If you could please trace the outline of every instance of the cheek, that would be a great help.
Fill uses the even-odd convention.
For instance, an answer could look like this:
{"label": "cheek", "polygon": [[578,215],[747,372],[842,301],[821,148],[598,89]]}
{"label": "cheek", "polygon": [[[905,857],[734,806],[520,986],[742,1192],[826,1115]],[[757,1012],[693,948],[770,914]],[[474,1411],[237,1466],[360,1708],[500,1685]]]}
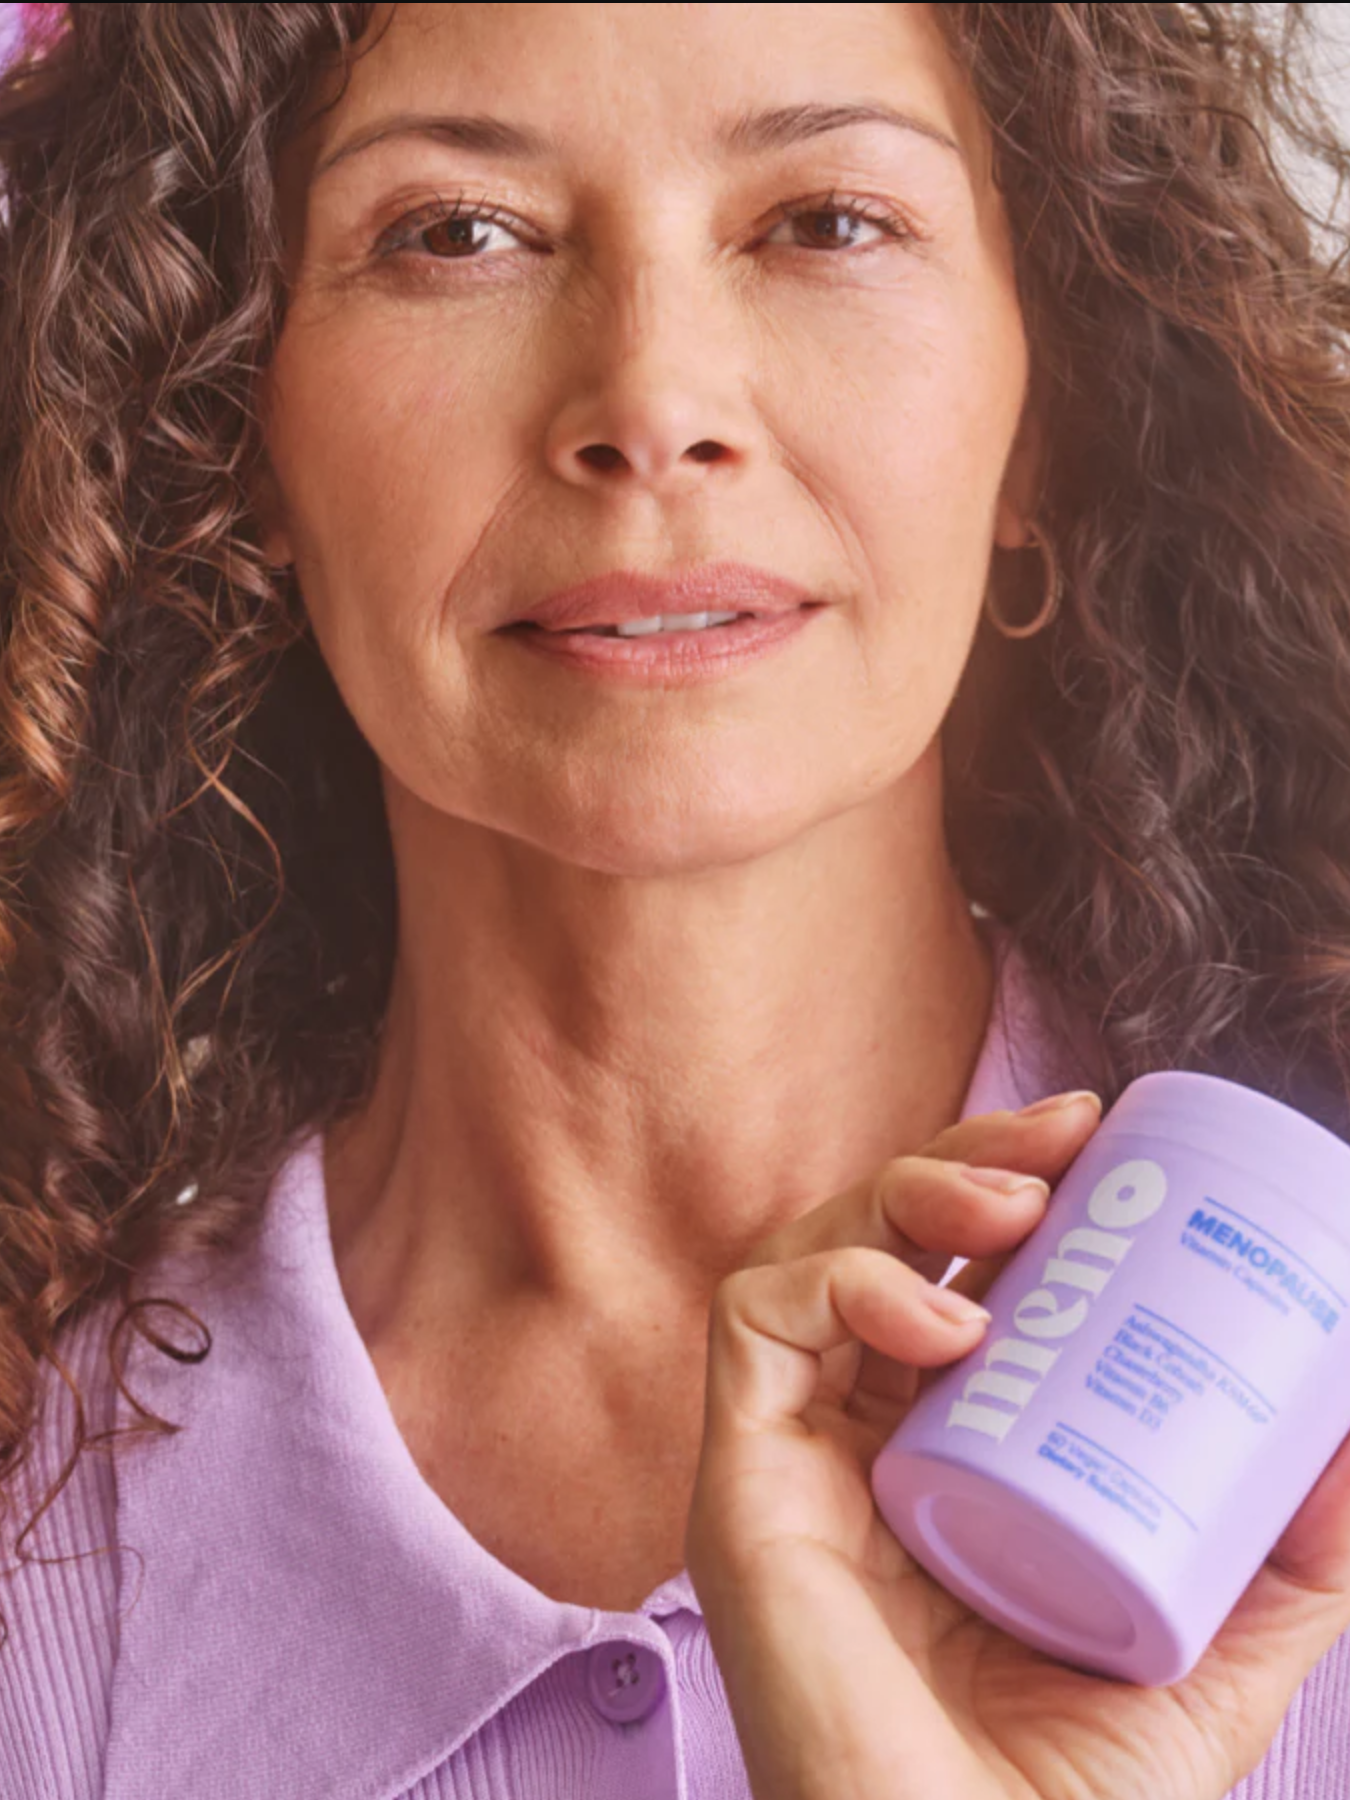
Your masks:
{"label": "cheek", "polygon": [[846,447],[856,467],[855,490],[875,504],[886,502],[936,520],[954,509],[969,516],[972,505],[998,489],[1020,416],[1027,378],[1027,350],[1019,316],[1002,307],[979,304],[979,295],[934,294],[931,304],[908,310],[887,330],[875,330],[859,341],[854,354],[865,359],[854,382],[848,409]]}
{"label": "cheek", "polygon": [[[847,404],[847,430],[836,428],[825,440],[829,462],[820,470],[823,488],[839,498],[841,528],[853,541],[850,549],[870,575],[862,602],[878,615],[867,621],[871,635],[894,630],[914,634],[941,664],[963,653],[976,622],[987,579],[997,502],[1021,416],[1028,375],[1028,353],[1019,312],[996,288],[992,305],[986,293],[972,293],[965,305],[948,303],[911,311],[897,330],[875,332],[867,343],[866,381],[853,382]],[[914,678],[914,658],[906,657],[895,672]]]}
{"label": "cheek", "polygon": [[512,483],[521,473],[503,454],[512,430],[502,411],[510,377],[477,354],[461,357],[446,345],[446,333],[404,334],[353,312],[324,330],[314,325],[279,346],[273,367],[274,415],[285,427],[269,437],[269,451],[284,495],[304,593],[315,628],[336,667],[360,658],[380,662],[434,653],[436,634],[444,629],[447,583],[471,578],[474,547],[499,527]]}
{"label": "cheek", "polygon": [[279,357],[276,378],[280,415],[286,419],[286,433],[277,446],[277,470],[300,518],[326,544],[367,540],[382,554],[401,554],[409,535],[399,529],[416,520],[424,533],[433,518],[439,529],[473,517],[474,486],[488,473],[483,457],[472,453],[481,442],[481,371],[471,383],[455,376],[457,359],[442,344],[438,352],[421,359],[406,345],[374,362],[380,338],[342,333],[326,343],[311,342],[291,357]]}

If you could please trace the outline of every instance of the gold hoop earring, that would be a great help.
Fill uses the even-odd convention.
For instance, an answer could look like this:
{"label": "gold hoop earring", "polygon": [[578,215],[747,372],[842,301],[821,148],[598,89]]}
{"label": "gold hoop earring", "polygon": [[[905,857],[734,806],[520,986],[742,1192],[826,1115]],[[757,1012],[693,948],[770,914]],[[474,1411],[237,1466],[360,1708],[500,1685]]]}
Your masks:
{"label": "gold hoop earring", "polygon": [[1035,635],[1049,624],[1058,610],[1062,592],[1062,585],[1058,560],[1048,536],[1039,524],[1032,522],[1028,528],[1032,536],[1032,542],[1040,549],[1045,568],[1045,587],[1041,607],[1033,619],[1022,626],[1009,626],[998,614],[992,602],[992,588],[985,593],[984,610],[991,623],[1000,634],[1009,639],[1024,639]]}

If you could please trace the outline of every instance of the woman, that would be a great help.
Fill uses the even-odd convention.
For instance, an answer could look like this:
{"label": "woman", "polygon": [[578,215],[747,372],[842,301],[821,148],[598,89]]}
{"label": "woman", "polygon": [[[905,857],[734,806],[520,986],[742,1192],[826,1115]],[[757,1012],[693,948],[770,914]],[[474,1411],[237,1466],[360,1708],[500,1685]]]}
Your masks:
{"label": "woman", "polygon": [[1269,152],[1286,135],[1339,169],[1344,152],[1298,80],[1297,40],[1272,49],[1243,6],[816,6],[84,6],[0,83],[7,216],[3,242],[4,1212],[0,1411],[7,1502],[0,1791],[13,1796],[703,1796],[1203,1800],[1341,1796],[1350,1690],[1350,1453],[1338,1454],[1193,1674],[1170,1689],[1133,1689],[1042,1658],[968,1612],[908,1560],[872,1509],[867,1471],[921,1379],[977,1346],[982,1326],[940,1289],[979,1296],[1128,1079],[1177,1066],[1245,1079],[1348,1132],[1350,519],[1345,282]]}

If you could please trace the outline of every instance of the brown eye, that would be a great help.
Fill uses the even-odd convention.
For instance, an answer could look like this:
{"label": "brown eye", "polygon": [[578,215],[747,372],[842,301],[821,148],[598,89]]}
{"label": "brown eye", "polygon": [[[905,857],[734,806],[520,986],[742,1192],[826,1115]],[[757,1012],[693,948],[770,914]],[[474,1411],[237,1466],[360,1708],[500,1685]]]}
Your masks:
{"label": "brown eye", "polygon": [[479,234],[483,226],[489,222],[477,216],[460,215],[433,221],[422,233],[430,248],[438,251],[443,249],[455,254],[483,248],[483,238]]}
{"label": "brown eye", "polygon": [[[388,256],[425,250],[416,260],[446,263],[482,261],[495,231],[524,242],[509,215],[489,206],[466,204],[462,199],[455,202],[438,201],[418,209],[395,222],[378,240],[377,253]],[[907,221],[875,203],[848,202],[825,196],[808,204],[783,210],[774,231],[788,227],[799,237],[798,247],[814,251],[869,249],[877,247],[865,237],[869,226],[891,241],[908,242],[917,235]]]}
{"label": "brown eye", "polygon": [[418,209],[397,221],[379,240],[377,248],[381,254],[391,254],[415,247],[419,238],[425,240],[434,260],[482,260],[477,254],[490,241],[493,230],[514,234],[508,216],[492,208],[439,202]]}
{"label": "brown eye", "polygon": [[788,211],[779,223],[791,226],[806,241],[802,247],[823,250],[866,248],[865,227],[872,226],[889,239],[904,241],[915,235],[903,219],[880,207],[859,203],[848,203],[830,198]]}
{"label": "brown eye", "polygon": [[[852,234],[859,222],[857,216],[841,208],[827,208],[796,215],[798,222],[804,221],[812,234],[828,248],[841,247],[850,247],[853,240]],[[833,230],[826,229],[829,222],[840,228]]]}

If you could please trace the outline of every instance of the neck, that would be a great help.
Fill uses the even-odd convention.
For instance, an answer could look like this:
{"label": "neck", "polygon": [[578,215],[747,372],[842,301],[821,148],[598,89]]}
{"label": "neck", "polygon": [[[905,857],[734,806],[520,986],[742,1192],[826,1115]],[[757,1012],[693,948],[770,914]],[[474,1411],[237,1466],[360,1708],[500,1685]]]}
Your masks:
{"label": "neck", "polygon": [[325,1172],[335,1257],[354,1318],[369,1344],[439,1320],[512,1316],[615,1326],[681,1307],[696,1332],[712,1289],[758,1239],[896,1156],[917,1149],[958,1116],[988,1024],[994,988],[991,952],[947,861],[936,777],[834,817],[765,856],[698,872],[640,878],[588,869],[429,808],[391,783],[387,791],[399,886],[399,951],[370,1100],[325,1140]]}

